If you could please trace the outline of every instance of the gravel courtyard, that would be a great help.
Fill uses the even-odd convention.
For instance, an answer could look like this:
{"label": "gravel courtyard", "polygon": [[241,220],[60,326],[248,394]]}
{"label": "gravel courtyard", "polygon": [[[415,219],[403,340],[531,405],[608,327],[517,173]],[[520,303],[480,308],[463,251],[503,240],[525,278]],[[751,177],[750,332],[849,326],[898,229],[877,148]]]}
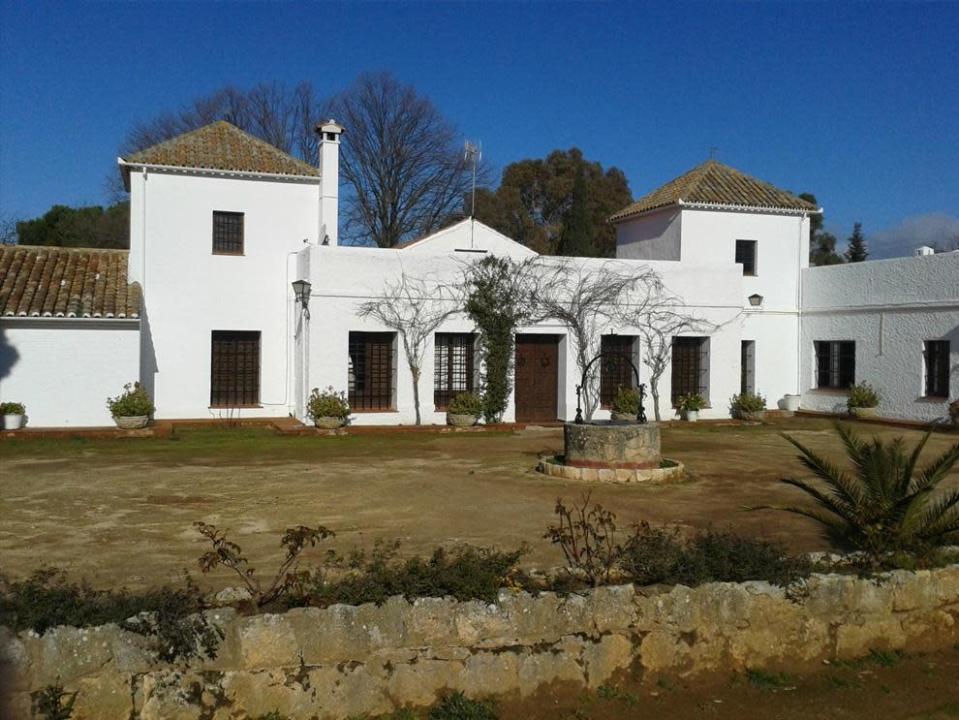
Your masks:
{"label": "gravel courtyard", "polygon": [[[284,437],[263,429],[179,429],[172,439],[3,441],[0,450],[0,572],[16,578],[44,565],[59,567],[100,587],[124,585],[131,588],[178,581],[186,568],[196,576],[196,558],[205,548],[191,524],[198,520],[218,525],[244,548],[254,567],[272,568],[280,556],[279,537],[286,526],[323,524],[337,533],[329,545],[341,550],[370,547],[377,538],[401,540],[403,554],[426,554],[437,546],[463,542],[512,548],[528,542],[527,566],[557,565],[561,556],[542,536],[558,496],[572,501],[591,486],[542,476],[534,471],[538,455],[562,452],[562,430],[533,428],[515,432],[420,432],[328,437]],[[785,419],[761,425],[715,424],[670,424],[663,429],[663,454],[685,462],[690,476],[686,483],[664,486],[593,485],[593,498],[618,513],[621,527],[640,520],[700,528],[709,526],[787,542],[796,551],[828,548],[814,524],[781,512],[745,512],[743,506],[796,501],[801,494],[777,482],[784,474],[803,475],[793,448],[778,435],[783,430],[841,460],[841,449],[828,421],[816,419]],[[860,425],[862,434],[919,439],[919,431]],[[955,435],[936,434],[923,455],[926,459],[955,442]],[[199,578],[202,585],[221,585],[226,575]],[[304,559],[321,559],[324,547],[306,552]],[[956,473],[949,486],[959,485]]]}

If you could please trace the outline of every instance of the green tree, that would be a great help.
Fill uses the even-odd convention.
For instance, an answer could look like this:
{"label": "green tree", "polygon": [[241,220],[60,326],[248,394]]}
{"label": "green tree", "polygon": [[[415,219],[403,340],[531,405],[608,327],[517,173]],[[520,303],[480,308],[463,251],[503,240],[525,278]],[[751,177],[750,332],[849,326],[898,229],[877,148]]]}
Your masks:
{"label": "green tree", "polygon": [[26,245],[102,248],[129,248],[129,203],[121,202],[107,207],[93,206],[74,208],[63,205],[55,205],[41,217],[16,223],[16,227],[19,243]]}
{"label": "green tree", "polygon": [[[624,172],[615,167],[604,169],[600,163],[587,160],[577,147],[566,151],[555,150],[544,159],[526,159],[511,164],[504,169],[500,185],[495,191],[485,190],[477,192],[476,215],[478,219],[523,244],[543,254],[569,254],[571,249],[577,254],[590,256],[611,257],[615,255],[615,228],[605,221],[608,217],[631,202],[632,198]],[[569,247],[573,237],[565,230],[569,222],[580,223],[583,229],[588,223],[589,231],[577,230],[575,248]],[[577,183],[582,178],[577,210],[573,210]],[[583,247],[583,235],[589,235],[589,246]]]}
{"label": "green tree", "polygon": [[[814,266],[842,264],[843,258],[836,251],[837,237],[823,229],[824,221],[824,215],[822,213],[810,215],[810,264]],[[818,202],[814,194],[810,193],[801,193],[799,197],[817,206]]]}
{"label": "green tree", "polygon": [[566,256],[594,256],[594,230],[589,211],[589,192],[584,173],[580,170],[576,176],[573,187],[570,207],[564,216],[562,233],[559,239],[559,250],[558,254]]}
{"label": "green tree", "polygon": [[862,224],[859,222],[855,222],[852,235],[848,239],[848,248],[845,254],[846,260],[851,263],[856,262],[861,262],[867,259],[868,255],[868,250],[865,238],[862,232]]}

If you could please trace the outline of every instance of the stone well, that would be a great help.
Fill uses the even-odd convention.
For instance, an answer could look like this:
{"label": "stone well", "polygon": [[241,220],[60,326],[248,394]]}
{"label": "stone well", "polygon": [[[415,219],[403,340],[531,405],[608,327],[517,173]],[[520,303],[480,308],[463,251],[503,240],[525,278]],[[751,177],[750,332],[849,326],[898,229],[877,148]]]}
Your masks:
{"label": "stone well", "polygon": [[582,424],[568,423],[564,425],[565,463],[570,466],[588,468],[627,468],[631,469],[659,467],[662,458],[660,451],[660,431],[658,423],[635,423],[598,422]]}

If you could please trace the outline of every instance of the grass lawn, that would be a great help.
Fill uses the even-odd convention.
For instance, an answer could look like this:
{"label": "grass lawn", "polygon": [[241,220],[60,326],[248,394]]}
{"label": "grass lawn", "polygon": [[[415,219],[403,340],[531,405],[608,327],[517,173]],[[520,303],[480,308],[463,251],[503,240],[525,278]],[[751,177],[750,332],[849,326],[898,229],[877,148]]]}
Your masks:
{"label": "grass lawn", "polygon": [[[461,542],[512,548],[526,541],[532,547],[525,564],[540,567],[559,563],[559,553],[541,538],[559,495],[570,501],[592,486],[594,498],[618,513],[623,526],[642,519],[688,527],[715,527],[783,541],[796,551],[828,548],[813,523],[778,512],[743,512],[743,506],[797,500],[801,494],[777,482],[783,474],[803,474],[793,449],[777,434],[784,430],[839,459],[843,456],[829,422],[816,419],[790,419],[757,426],[707,424],[670,425],[663,429],[663,453],[687,464],[689,481],[669,486],[590,485],[547,478],[533,471],[539,454],[562,452],[562,430],[531,429],[519,432],[395,433],[375,436],[281,437],[260,429],[199,429],[178,431],[172,438],[116,441],[46,440],[0,442],[0,571],[16,578],[44,564],[61,567],[100,586],[124,585],[133,588],[177,580],[204,548],[191,523],[200,520],[223,527],[246,551],[254,566],[270,566],[280,557],[279,536],[287,526],[324,524],[338,534],[331,544],[340,549],[371,546],[377,538],[401,540],[404,554],[426,554],[437,545]],[[861,425],[861,433],[917,440],[920,432]],[[955,441],[955,436],[936,434],[924,453],[929,458]],[[203,577],[201,585],[221,585],[227,575]],[[323,549],[306,552],[305,559],[320,559]],[[959,486],[959,476],[953,476],[948,486]]]}

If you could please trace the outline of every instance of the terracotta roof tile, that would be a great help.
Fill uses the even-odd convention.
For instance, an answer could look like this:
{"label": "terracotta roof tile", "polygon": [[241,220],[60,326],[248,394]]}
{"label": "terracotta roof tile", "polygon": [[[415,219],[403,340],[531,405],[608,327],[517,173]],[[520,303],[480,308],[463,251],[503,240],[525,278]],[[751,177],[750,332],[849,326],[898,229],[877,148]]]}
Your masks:
{"label": "terracotta roof tile", "polygon": [[0,317],[133,318],[139,318],[141,300],[140,284],[127,282],[128,251],[37,246],[0,245]]}
{"label": "terracotta roof tile", "polygon": [[315,177],[321,175],[318,169],[247,133],[226,121],[218,121],[127,156],[123,160],[127,163],[175,167]]}
{"label": "terracotta roof tile", "polygon": [[691,204],[718,205],[785,210],[812,211],[817,209],[814,205],[790,193],[714,160],[709,160],[652,192],[610,217],[610,222],[617,222],[648,211],[682,203]]}

